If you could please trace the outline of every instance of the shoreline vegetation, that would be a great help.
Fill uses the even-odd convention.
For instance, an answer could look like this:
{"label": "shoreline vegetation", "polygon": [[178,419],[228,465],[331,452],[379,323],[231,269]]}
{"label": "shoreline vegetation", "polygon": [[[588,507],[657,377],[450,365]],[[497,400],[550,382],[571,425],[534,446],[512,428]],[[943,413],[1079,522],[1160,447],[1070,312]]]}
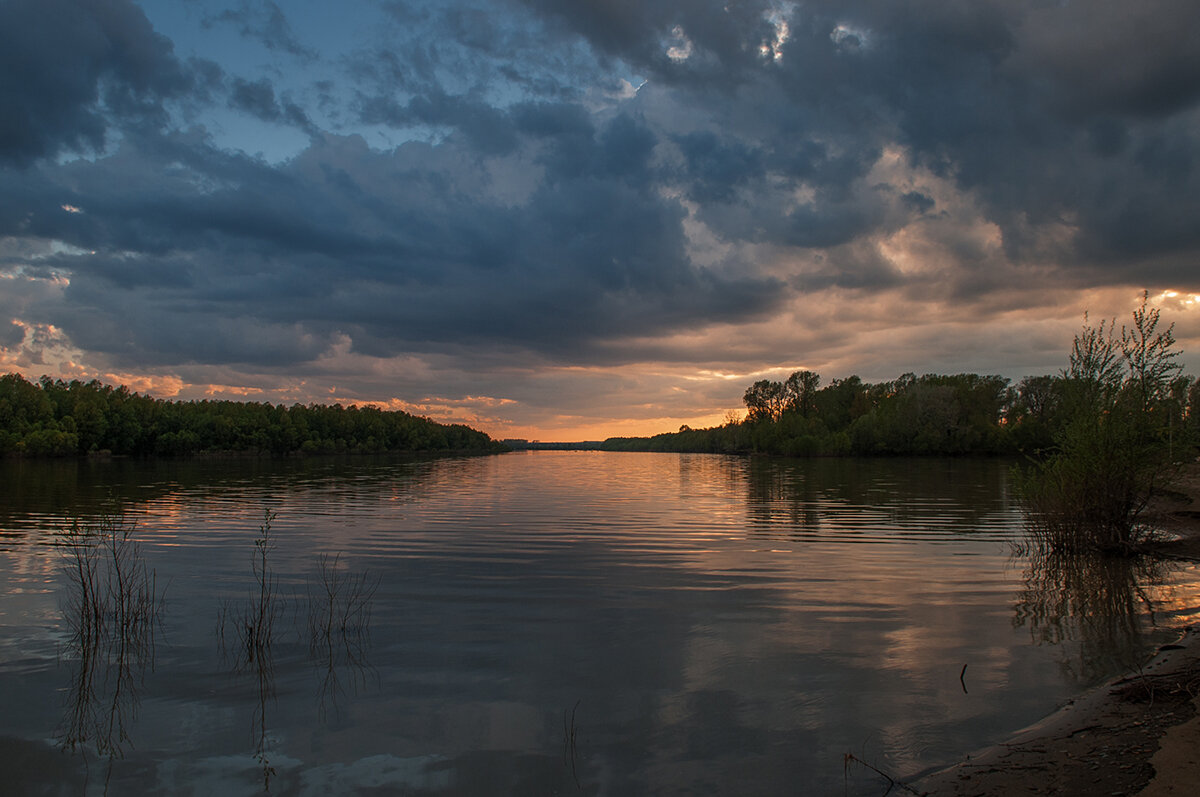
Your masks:
{"label": "shoreline vegetation", "polygon": [[[799,370],[783,382],[757,381],[744,393],[747,415],[716,428],[578,444],[499,442],[465,426],[445,426],[400,412],[343,406],[280,406],[222,401],[174,402],[153,399],[97,383],[27,382],[15,373],[0,378],[0,454],[65,456],[110,451],[115,454],[200,455],[211,452],[304,453],[541,449],[580,449],[822,456],[1026,454],[1027,464],[1014,468],[1013,487],[1027,518],[1027,534],[1013,554],[1037,563],[1044,576],[1031,584],[1027,610],[1033,617],[1048,600],[1079,619],[1083,636],[1135,635],[1147,562],[1200,563],[1200,489],[1200,382],[1182,374],[1171,326],[1160,331],[1158,313],[1143,302],[1127,326],[1084,324],[1061,374],[1024,378],[1015,388],[999,375],[906,376],[873,386],[853,376],[821,388],[819,375]],[[940,795],[1075,794],[1185,794],[1200,763],[1200,629],[1191,626],[1177,644],[1162,646],[1151,662],[1134,662],[1129,673],[1082,697],[1019,735],[940,772],[920,773],[905,784],[850,755],[846,765],[864,764],[907,793]]]}
{"label": "shoreline vegetation", "polygon": [[14,373],[0,376],[0,457],[144,456],[273,455],[368,453],[497,453],[508,449],[482,432],[460,424],[442,424],[400,411],[386,411],[374,406],[299,404],[289,405],[221,400],[177,401],[158,399],[94,381],[65,381],[43,377],[35,384]]}
{"label": "shoreline vegetation", "polygon": [[[1159,797],[1194,793],[1196,768],[1200,766],[1200,626],[1196,624],[1180,626],[1178,641],[1163,645],[1145,660],[1130,662],[1128,671],[1066,703],[1052,714],[1002,742],[971,753],[950,766],[892,781],[905,793],[943,797],[1006,797],[1013,794],[1077,795],[1120,794]],[[1171,491],[1158,493],[1149,503],[1144,520],[1162,533],[1159,539],[1143,546],[1141,556],[1157,562],[1200,563],[1200,462],[1183,467]]]}
{"label": "shoreline vegetation", "polygon": [[[808,456],[1021,455],[1048,463],[1034,474],[1040,484],[1083,477],[1086,490],[1070,498],[1072,503],[1095,503],[1101,512],[1087,521],[1108,523],[1145,504],[1149,492],[1129,492],[1132,487],[1159,486],[1171,463],[1193,458],[1200,435],[1200,381],[1182,374],[1172,326],[1159,330],[1159,311],[1148,306],[1145,292],[1142,303],[1118,334],[1115,319],[1093,327],[1086,321],[1074,340],[1068,367],[1056,375],[1027,376],[1015,385],[1000,375],[906,373],[892,381],[870,384],[853,375],[821,386],[821,376],[808,370],[796,371],[783,381],[757,380],[744,393],[745,417],[731,413],[722,426],[665,433],[647,437],[613,437],[597,445],[601,450]],[[1096,468],[1113,467],[1136,482],[1119,485],[1096,479]],[[1055,496],[1048,487],[1038,497],[1044,510]],[[1118,487],[1120,505],[1113,506],[1105,491]],[[1032,501],[1037,484],[1024,483]]]}
{"label": "shoreline vegetation", "polygon": [[1026,461],[1013,469],[1014,488],[1028,521],[1028,553],[1058,556],[1089,553],[1133,554],[1154,538],[1154,530],[1139,519],[1153,497],[1170,486],[1184,464],[1196,459],[1200,430],[1200,381],[1183,373],[1172,325],[1160,329],[1159,311],[1148,306],[1145,292],[1141,305],[1118,331],[1115,319],[1092,327],[1086,318],[1074,340],[1067,367],[1058,374],[1026,377],[1015,387],[1000,375],[903,375],[893,381],[869,385],[854,376],[821,387],[819,374],[798,370],[781,382],[760,379],[745,391],[746,418],[730,417],[721,427],[689,429],[644,438],[610,438],[599,445],[600,450],[820,456],[1023,455]]}
{"label": "shoreline vegetation", "polygon": [[[1194,418],[1199,413],[1195,381],[1182,375],[1172,326],[1160,331],[1158,311],[1146,307],[1145,300],[1118,334],[1113,321],[1085,327],[1077,335],[1057,393],[1064,416],[1043,456],[1015,475],[1015,490],[1026,516],[1027,536],[1020,552],[1047,570],[1039,585],[1051,600],[1075,608],[1074,614],[1091,623],[1105,615],[1134,614],[1134,607],[1149,601],[1139,584],[1151,569],[1170,561],[1200,564],[1200,464],[1196,459]],[[1178,641],[1161,647],[1150,661],[1135,661],[1126,674],[1089,693],[1022,733],[904,788],[912,794],[994,796],[1014,794],[1139,794],[1148,797],[1195,792],[1195,772],[1200,763],[1200,632],[1192,610],[1184,608],[1181,619],[1186,624]],[[1103,621],[1098,630],[1105,639],[1137,629],[1128,623],[1124,632]]]}
{"label": "shoreline vegetation", "polygon": [[614,437],[599,443],[600,450],[779,455],[799,457],[824,456],[853,456],[1009,454],[1040,449],[1051,444],[1053,408],[1043,397],[1054,379],[1050,377],[1027,378],[1016,389],[1002,376],[905,374],[893,381],[871,384],[854,375],[820,387],[821,376],[809,371],[796,371],[783,382],[759,380],[744,392],[745,417],[729,417],[722,426],[700,429],[683,426],[678,431],[646,437]]}

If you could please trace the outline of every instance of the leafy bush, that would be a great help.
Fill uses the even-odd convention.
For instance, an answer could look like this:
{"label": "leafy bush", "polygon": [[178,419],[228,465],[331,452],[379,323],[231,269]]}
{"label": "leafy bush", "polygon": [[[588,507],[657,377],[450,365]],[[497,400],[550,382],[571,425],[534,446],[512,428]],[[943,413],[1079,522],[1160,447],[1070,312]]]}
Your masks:
{"label": "leafy bush", "polygon": [[1164,486],[1176,472],[1177,461],[1189,448],[1178,397],[1187,382],[1180,383],[1179,355],[1171,326],[1160,332],[1158,311],[1147,307],[1144,295],[1142,304],[1133,314],[1132,325],[1115,332],[1115,322],[1103,322],[1096,328],[1086,323],[1075,339],[1068,369],[1063,375],[1060,398],[1066,419],[1054,437],[1054,447],[1045,459],[1018,475],[1018,492],[1028,513],[1031,532],[1040,547],[1061,550],[1092,549],[1128,553],[1140,544],[1148,531],[1138,520],[1155,490]]}

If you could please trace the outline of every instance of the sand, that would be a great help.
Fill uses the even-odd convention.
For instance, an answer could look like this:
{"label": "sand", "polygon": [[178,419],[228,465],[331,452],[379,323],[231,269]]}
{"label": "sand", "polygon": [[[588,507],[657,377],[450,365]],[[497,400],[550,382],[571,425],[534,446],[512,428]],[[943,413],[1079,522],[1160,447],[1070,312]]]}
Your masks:
{"label": "sand", "polygon": [[[971,755],[954,766],[902,785],[903,792],[927,795],[971,795],[975,797],[1009,797],[1013,795],[1053,795],[1091,797],[1098,795],[1139,795],[1155,797],[1166,795],[1200,795],[1200,627],[1182,629],[1178,642],[1162,647],[1145,666],[1085,695],[1007,741]],[[1174,535],[1175,539],[1155,546],[1154,555],[1200,562],[1200,468],[1190,467],[1171,493],[1157,500],[1146,517],[1152,526]]]}
{"label": "sand", "polygon": [[975,795],[982,797],[1017,795],[1200,795],[1200,770],[1196,769],[1200,744],[1200,632],[1190,629],[1177,644],[1161,651],[1141,672],[1125,676],[1084,696],[1006,742],[973,755],[957,765],[910,784],[915,793],[934,795]]}

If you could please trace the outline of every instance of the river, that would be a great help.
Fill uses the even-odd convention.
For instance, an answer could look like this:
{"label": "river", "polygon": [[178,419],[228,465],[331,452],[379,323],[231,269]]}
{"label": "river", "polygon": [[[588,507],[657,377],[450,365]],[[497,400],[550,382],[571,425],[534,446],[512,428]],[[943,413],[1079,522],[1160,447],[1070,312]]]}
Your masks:
{"label": "river", "polygon": [[1137,564],[1066,576],[1014,552],[1022,520],[1008,488],[1008,462],[966,459],[786,460],[699,455],[523,451],[499,456],[437,459],[333,458],[160,461],[108,460],[0,463],[0,769],[16,793],[123,794],[699,795],[882,794],[888,783],[875,770],[903,777],[946,763],[1029,724],[1097,681],[1136,663],[1199,610],[1196,569]]}

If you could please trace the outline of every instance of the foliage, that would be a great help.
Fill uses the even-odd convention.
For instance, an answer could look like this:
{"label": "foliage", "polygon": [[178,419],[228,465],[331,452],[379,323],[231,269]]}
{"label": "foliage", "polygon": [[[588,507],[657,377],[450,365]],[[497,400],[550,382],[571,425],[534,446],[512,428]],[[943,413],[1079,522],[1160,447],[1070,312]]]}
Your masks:
{"label": "foliage", "polygon": [[822,386],[819,374],[798,370],[783,381],[758,380],[745,390],[746,418],[728,417],[722,426],[706,429],[687,428],[647,438],[609,438],[602,449],[726,453],[760,453],[788,456],[1025,454],[1045,460],[1025,481],[1027,502],[1045,517],[1052,494],[1063,504],[1089,507],[1090,517],[1074,517],[1084,527],[1107,526],[1116,541],[1128,538],[1130,516],[1135,518],[1174,460],[1189,454],[1200,434],[1200,385],[1181,375],[1172,329],[1161,330],[1158,311],[1147,306],[1145,296],[1130,325],[1118,331],[1114,321],[1084,327],[1074,340],[1067,369],[1057,375],[1026,376],[1013,388],[1001,375],[901,375],[895,381],[871,384],[852,376]]}
{"label": "foliage", "polygon": [[1035,544],[1017,546],[1014,552],[1024,561],[1023,586],[1015,597],[1013,626],[1028,628],[1035,643],[1061,645],[1063,650],[1076,649],[1074,661],[1063,661],[1064,665],[1076,670],[1076,677],[1088,680],[1135,665],[1144,657],[1146,624],[1154,624],[1153,608],[1165,596],[1156,593],[1164,582],[1168,567],[1161,559],[1151,556],[1111,556],[1089,549],[1050,549]]}
{"label": "foliage", "polygon": [[1088,325],[1076,336],[1068,367],[1062,374],[1058,399],[1064,419],[1055,432],[1049,455],[1020,474],[1019,492],[1031,520],[1031,531],[1039,547],[1066,550],[1089,549],[1124,552],[1135,549],[1147,532],[1138,520],[1154,492],[1170,480],[1180,459],[1191,452],[1192,435],[1184,421],[1190,380],[1182,377],[1172,325],[1160,331],[1158,310],[1147,307],[1144,296],[1142,305],[1133,313],[1131,325],[1116,333],[1115,322]]}
{"label": "foliage", "polygon": [[372,406],[311,405],[273,405],[269,403],[222,401],[167,401],[96,382],[62,381],[45,377],[33,384],[17,374],[0,375],[0,455],[39,456],[69,456],[101,452],[123,455],[187,456],[205,452],[298,453],[500,450],[487,435],[462,425],[445,425],[398,411],[385,411]]}
{"label": "foliage", "polygon": [[729,418],[724,425],[710,429],[686,429],[649,438],[611,438],[601,446],[606,449],[743,453],[754,452],[793,456],[1001,453],[1013,449],[1006,425],[1014,397],[1004,377],[967,374],[949,376],[904,374],[892,383],[868,384],[855,375],[820,387],[820,376],[809,371],[797,371],[782,382],[760,380],[745,391],[746,419]]}
{"label": "foliage", "polygon": [[68,692],[67,712],[58,736],[63,748],[73,750],[89,744],[107,759],[121,758],[129,741],[127,728],[135,719],[139,688],[145,671],[153,667],[156,632],[161,626],[165,598],[157,588],[154,570],[147,566],[131,525],[118,518],[105,517],[90,526],[75,522],[62,532],[60,540],[68,582],[66,599],[61,611],[71,633],[65,648],[66,658],[74,661],[75,667]]}

